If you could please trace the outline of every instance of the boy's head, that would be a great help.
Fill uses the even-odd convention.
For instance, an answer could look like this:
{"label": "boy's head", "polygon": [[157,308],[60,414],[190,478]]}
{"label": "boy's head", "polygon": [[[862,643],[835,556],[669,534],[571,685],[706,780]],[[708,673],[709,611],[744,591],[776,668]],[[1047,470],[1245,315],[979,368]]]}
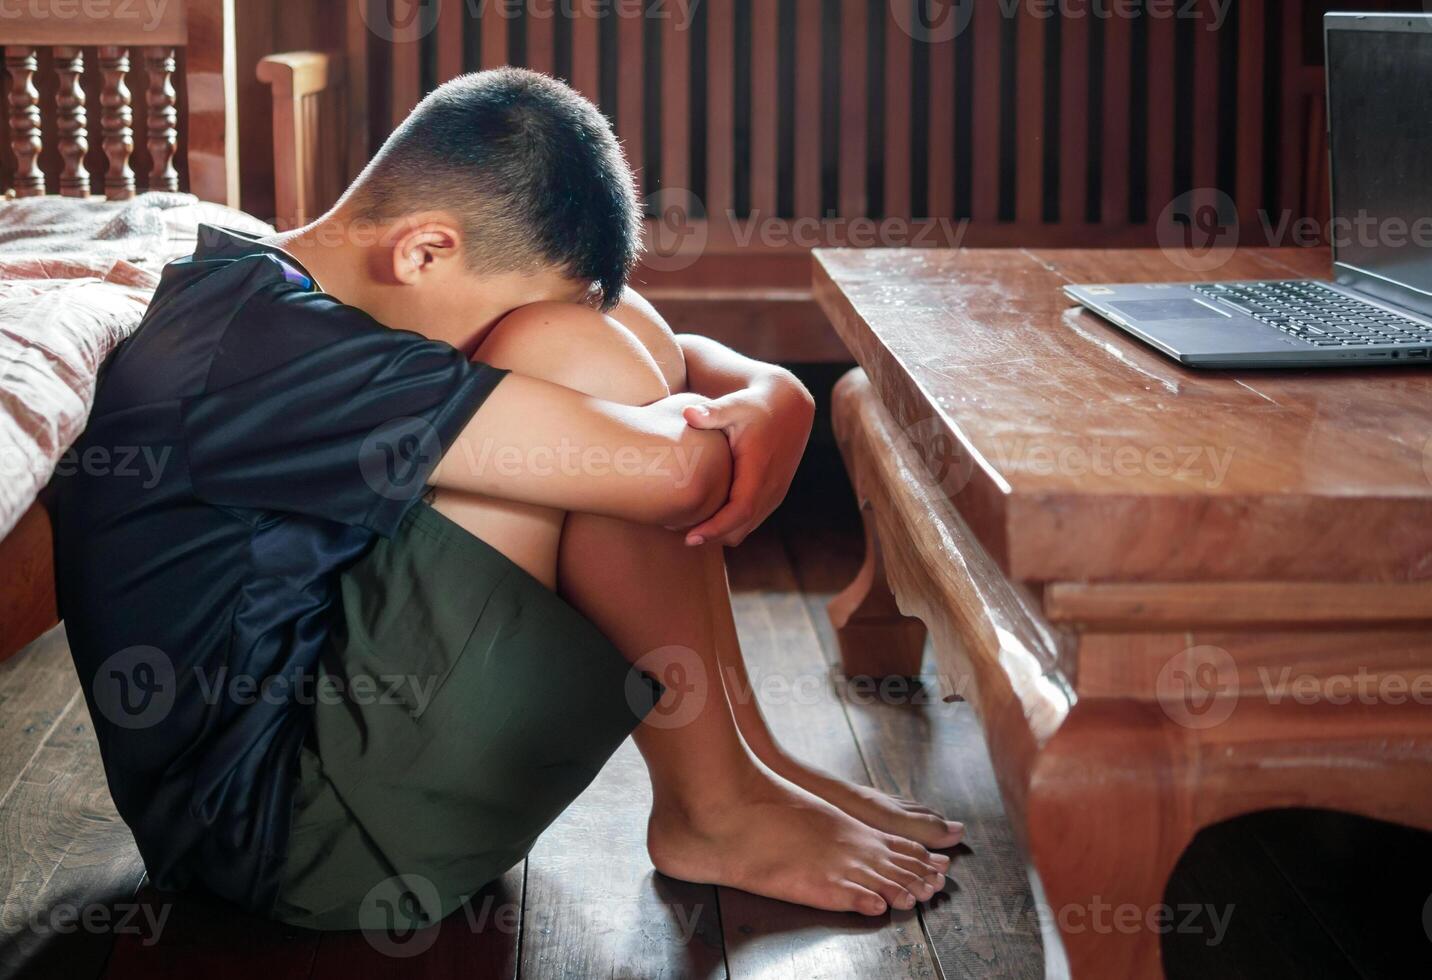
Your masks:
{"label": "boy's head", "polygon": [[461,294],[485,305],[495,291],[508,293],[507,308],[542,299],[585,299],[605,309],[617,304],[640,248],[641,223],[632,174],[605,118],[596,107],[563,83],[529,70],[506,68],[458,77],[429,94],[393,133],[339,205],[346,218],[391,229],[383,242],[392,252],[392,268],[375,270],[392,276],[392,285],[427,286],[424,298],[402,289],[405,310],[443,294],[451,307],[471,309]]}

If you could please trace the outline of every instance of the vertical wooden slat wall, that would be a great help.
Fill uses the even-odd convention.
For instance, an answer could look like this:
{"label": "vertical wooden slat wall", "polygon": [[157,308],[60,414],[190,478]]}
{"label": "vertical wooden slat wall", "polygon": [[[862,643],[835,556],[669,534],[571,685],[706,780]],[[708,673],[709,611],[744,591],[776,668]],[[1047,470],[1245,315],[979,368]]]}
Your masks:
{"label": "vertical wooden slat wall", "polygon": [[[1016,220],[1022,224],[1035,225],[1040,224],[1042,211],[1043,165],[1042,142],[1044,136],[1044,71],[1018,70],[1015,104],[1016,148]],[[1020,5],[1015,24],[1017,31],[1017,66],[1046,66],[1044,37],[1049,18],[1036,14],[1030,5]]]}
{"label": "vertical wooden slat wall", "polygon": [[1263,145],[1264,123],[1265,62],[1263,56],[1265,48],[1266,12],[1261,9],[1262,4],[1244,4],[1239,9],[1238,61],[1236,145],[1236,185],[1233,196],[1238,205],[1240,222],[1250,228],[1257,220],[1257,214],[1262,201],[1264,157]]}
{"label": "vertical wooden slat wall", "polygon": [[[1194,97],[1192,153],[1192,184],[1197,187],[1214,187],[1217,180],[1217,161],[1221,140],[1198,138],[1197,134],[1206,133],[1215,134],[1220,132],[1218,106],[1220,71],[1220,33],[1207,29],[1197,22],[1194,32]],[[1200,0],[1199,9],[1211,18],[1213,6],[1210,0]],[[1225,30],[1236,29],[1236,24],[1223,26]],[[1230,21],[1235,16],[1230,12]]]}
{"label": "vertical wooden slat wall", "polygon": [[1132,25],[1128,19],[1113,18],[1101,23],[1104,36],[1104,74],[1102,92],[1102,110],[1101,171],[1102,183],[1100,216],[1103,223],[1117,226],[1127,223],[1129,215],[1131,156],[1131,118],[1132,84],[1147,86],[1144,78],[1134,80],[1132,72]]}
{"label": "vertical wooden slat wall", "polygon": [[1012,166],[1014,161],[1003,162],[1000,157],[1001,101],[1001,67],[1002,16],[997,4],[985,4],[974,7],[972,21],[966,29],[974,33],[972,106],[973,144],[971,151],[971,168],[973,193],[972,216],[976,222],[992,223],[998,220],[999,190],[1003,166]]}
{"label": "vertical wooden slat wall", "polygon": [[910,177],[911,171],[911,134],[914,123],[910,106],[912,42],[908,36],[887,20],[884,25],[884,54],[885,66],[883,92],[884,215],[903,219],[910,217],[911,199]]}
{"label": "vertical wooden slat wall", "polygon": [[866,186],[867,174],[867,74],[869,69],[867,53],[868,17],[879,12],[867,4],[847,2],[841,5],[840,46],[841,71],[839,80],[840,148],[838,163],[838,194],[840,215],[849,219],[868,214]]}
{"label": "vertical wooden slat wall", "polygon": [[[1321,68],[1303,52],[1304,32],[1317,13],[1302,0],[1245,0],[1227,10],[1228,21],[1210,30],[1222,5],[1206,0],[1176,5],[1137,3],[1138,16],[1049,16],[1059,5],[979,3],[971,10],[917,0],[704,0],[685,2],[445,0],[426,40],[422,18],[396,19],[396,39],[368,37],[371,70],[388,73],[370,121],[375,142],[404,118],[426,87],[456,74],[517,61],[538,70],[561,73],[611,116],[647,196],[662,188],[689,192],[711,216],[823,219],[828,225],[856,218],[972,219],[967,242],[1015,243],[1151,240],[1166,205],[1184,191],[1215,186],[1233,200],[1245,229],[1261,230],[1260,211],[1304,207],[1324,194],[1325,168],[1313,166],[1322,138],[1308,130],[1318,117]],[[927,18],[936,8],[958,19],[954,29]],[[1125,10],[1124,5],[1076,5],[1070,10]],[[1197,10],[1197,20],[1169,17],[1169,10]],[[378,0],[405,9],[410,0]]]}
{"label": "vertical wooden slat wall", "polygon": [[696,194],[703,199],[708,216],[726,215],[734,207],[734,95],[735,49],[734,0],[706,4],[705,21],[707,42],[705,87],[707,124],[705,133],[707,186],[704,194]]}
{"label": "vertical wooden slat wall", "polygon": [[1164,208],[1177,193],[1175,175],[1175,140],[1177,23],[1167,17],[1150,21],[1148,28],[1146,81],[1148,94],[1147,159],[1147,189],[1144,201],[1144,212],[1150,220],[1157,221]]}
{"label": "vertical wooden slat wall", "polygon": [[[928,140],[926,152],[927,166],[926,211],[936,216],[953,214],[955,174],[954,143],[954,106],[956,102],[956,46],[952,43],[928,43],[928,105],[927,120],[917,120],[917,125],[923,122],[928,128]],[[899,42],[909,43],[908,35],[895,24],[893,32]],[[894,111],[908,113],[909,109],[896,104]],[[898,99],[906,93],[897,91],[893,94]]]}
{"label": "vertical wooden slat wall", "polygon": [[1090,24],[1088,18],[1070,18],[1060,25],[1061,51],[1060,154],[1059,217],[1060,223],[1081,223],[1085,220],[1087,208],[1089,145],[1088,105]]}

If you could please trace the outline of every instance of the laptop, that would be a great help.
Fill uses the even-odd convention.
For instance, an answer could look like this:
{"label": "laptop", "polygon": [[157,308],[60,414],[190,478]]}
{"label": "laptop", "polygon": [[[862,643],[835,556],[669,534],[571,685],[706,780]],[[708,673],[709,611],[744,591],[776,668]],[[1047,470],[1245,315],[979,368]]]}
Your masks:
{"label": "laptop", "polygon": [[[1182,363],[1195,368],[1299,368],[1432,363],[1432,14],[1327,14],[1324,21],[1332,195],[1334,282],[1304,280],[1151,284],[1069,285],[1064,291],[1072,299]],[[1194,219],[1174,214],[1187,225]]]}

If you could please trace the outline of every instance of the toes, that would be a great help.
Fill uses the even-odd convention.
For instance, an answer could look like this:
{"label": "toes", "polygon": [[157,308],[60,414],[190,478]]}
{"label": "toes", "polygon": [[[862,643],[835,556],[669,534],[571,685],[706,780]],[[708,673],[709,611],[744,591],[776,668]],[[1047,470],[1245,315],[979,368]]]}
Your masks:
{"label": "toes", "polygon": [[906,857],[912,858],[923,863],[931,865],[935,864],[933,858],[941,856],[933,854],[924,846],[916,841],[891,835],[886,843],[895,852]]}
{"label": "toes", "polygon": [[943,821],[943,816],[937,811],[925,805],[917,803],[913,801],[902,801],[902,806],[905,811],[913,815],[928,817],[933,817]]}
{"label": "toes", "polygon": [[881,868],[880,872],[903,887],[907,891],[921,901],[929,900],[937,889],[934,872],[922,867],[917,870],[912,870],[892,861]]}
{"label": "toes", "polygon": [[952,862],[949,856],[936,852],[930,851],[917,842],[897,837],[891,837],[889,843],[891,849],[902,856],[916,861],[925,866],[931,871],[936,872],[942,875],[950,868]]}
{"label": "toes", "polygon": [[945,848],[955,846],[964,836],[964,825],[956,821],[949,821],[936,814],[919,817],[928,829],[930,837],[925,840],[927,844],[937,847]]}
{"label": "toes", "polygon": [[903,856],[898,856],[893,859],[893,863],[929,883],[935,891],[941,889],[945,882],[945,876],[942,870],[934,865],[921,862],[916,859]]}
{"label": "toes", "polygon": [[[916,896],[901,884],[873,869],[862,869],[857,878],[858,883],[872,890],[884,899],[890,907],[902,910],[913,909],[917,901]],[[902,877],[910,878],[914,877],[901,872]]]}
{"label": "toes", "polygon": [[843,882],[840,888],[840,894],[846,903],[846,910],[869,916],[876,916],[884,914],[888,907],[886,900],[875,891],[854,882]]}
{"label": "toes", "polygon": [[948,821],[936,814],[902,809],[901,827],[896,833],[919,845],[942,848],[952,846],[959,841],[963,833],[963,825],[955,822]]}
{"label": "toes", "polygon": [[956,821],[949,821],[936,814],[911,814],[912,820],[917,821],[920,828],[919,837],[920,841],[927,846],[943,848],[952,847],[962,839],[964,834],[964,825]]}

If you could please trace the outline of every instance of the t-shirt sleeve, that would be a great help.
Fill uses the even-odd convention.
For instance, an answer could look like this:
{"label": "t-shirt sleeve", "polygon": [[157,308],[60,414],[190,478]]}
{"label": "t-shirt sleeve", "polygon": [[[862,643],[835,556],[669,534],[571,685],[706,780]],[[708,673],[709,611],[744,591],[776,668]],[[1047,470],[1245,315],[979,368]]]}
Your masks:
{"label": "t-shirt sleeve", "polygon": [[[184,439],[191,481],[196,497],[214,505],[298,513],[366,528],[391,537],[409,506],[424,493],[433,469],[506,372],[468,360],[450,345],[384,327],[350,308],[330,309],[321,323],[313,303],[294,304],[295,322],[273,322],[271,307],[250,338],[237,334],[248,326],[240,320],[229,328],[220,357],[230,361],[211,368],[210,377],[232,382],[187,400],[183,412]],[[244,364],[241,378],[225,376],[235,362]],[[296,350],[274,351],[287,342]]]}

